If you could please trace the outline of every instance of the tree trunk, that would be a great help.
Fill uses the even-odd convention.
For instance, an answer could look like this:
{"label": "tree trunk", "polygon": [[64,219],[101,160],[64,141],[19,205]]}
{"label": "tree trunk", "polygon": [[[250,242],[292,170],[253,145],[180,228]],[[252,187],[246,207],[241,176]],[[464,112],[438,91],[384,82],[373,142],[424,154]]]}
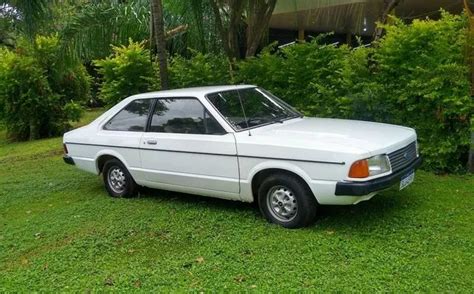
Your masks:
{"label": "tree trunk", "polygon": [[[240,57],[238,38],[239,26],[242,18],[242,14],[245,6],[245,0],[229,0],[225,3],[221,1],[217,0],[211,0],[210,2],[216,21],[217,28],[221,36],[222,41],[224,50],[230,61],[232,63]],[[228,19],[228,23],[224,25],[222,14],[225,13]]]}
{"label": "tree trunk", "polygon": [[256,0],[252,1],[249,1],[247,29],[247,42],[246,57],[254,56],[268,27],[269,22],[276,4],[276,0]]}
{"label": "tree trunk", "polygon": [[[385,3],[383,11],[379,21],[380,24],[386,24],[388,19],[388,16],[393,9],[402,1],[400,0],[384,0]],[[374,41],[378,41],[382,36],[384,31],[383,28],[378,27],[375,29],[374,36]]]}
{"label": "tree trunk", "polygon": [[218,0],[211,0],[210,3],[212,8],[216,23],[217,28],[219,33],[221,37],[222,44],[224,48],[224,50],[229,59],[231,59],[233,54],[232,53],[229,46],[228,36],[223,24],[222,21],[219,8],[217,1]]}
{"label": "tree trunk", "polygon": [[154,35],[154,39],[156,43],[156,48],[159,65],[160,76],[161,88],[163,90],[168,89],[168,69],[167,62],[166,43],[166,39],[164,31],[163,11],[162,0],[151,0],[151,10],[152,20]]}
{"label": "tree trunk", "polygon": [[149,25],[150,33],[149,38],[150,54],[150,58],[153,62],[154,57],[156,54],[156,48],[155,33],[153,20],[154,20],[153,10],[151,10],[150,21]]}
{"label": "tree trunk", "polygon": [[35,140],[39,138],[39,134],[38,126],[37,122],[33,119],[31,119],[29,123],[29,139],[30,141]]}

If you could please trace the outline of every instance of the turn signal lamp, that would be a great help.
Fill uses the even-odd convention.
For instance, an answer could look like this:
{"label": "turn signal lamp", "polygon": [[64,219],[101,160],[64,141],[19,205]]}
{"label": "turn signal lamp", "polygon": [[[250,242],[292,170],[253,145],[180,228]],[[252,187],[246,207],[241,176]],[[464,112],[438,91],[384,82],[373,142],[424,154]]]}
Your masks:
{"label": "turn signal lamp", "polygon": [[350,169],[349,173],[349,177],[354,178],[365,178],[369,176],[369,171],[368,162],[365,158],[364,160],[359,160],[353,163]]}

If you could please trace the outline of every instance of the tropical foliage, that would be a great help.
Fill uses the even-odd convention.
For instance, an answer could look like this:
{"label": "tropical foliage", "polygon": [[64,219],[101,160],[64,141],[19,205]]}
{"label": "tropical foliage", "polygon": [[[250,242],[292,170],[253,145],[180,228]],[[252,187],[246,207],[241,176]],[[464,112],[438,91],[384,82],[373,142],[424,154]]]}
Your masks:
{"label": "tropical foliage", "polygon": [[387,35],[381,42],[379,49],[375,51],[374,58],[378,64],[377,76],[383,86],[383,91],[379,93],[384,96],[391,109],[390,113],[386,113],[388,121],[399,124],[408,124],[416,128],[421,139],[421,146],[426,156],[427,165],[443,170],[455,170],[463,167],[461,163],[466,162],[470,141],[470,119],[473,113],[473,101],[470,95],[469,70],[466,60],[467,38],[466,19],[459,16],[453,16],[445,13],[440,21],[415,20],[412,25],[405,25],[399,20],[393,25],[386,26]]}
{"label": "tropical foliage", "polygon": [[231,83],[231,72],[229,63],[224,55],[204,54],[194,51],[191,58],[185,58],[181,56],[176,56],[171,59],[170,68],[171,82],[173,88],[197,86],[201,86],[225,84]]}
{"label": "tropical foliage", "polygon": [[108,104],[112,105],[131,95],[152,90],[158,88],[157,75],[153,65],[149,58],[150,54],[149,50],[145,49],[143,43],[130,42],[128,46],[113,47],[113,55],[102,60],[98,60],[94,62],[102,79],[100,93],[99,97]]}
{"label": "tropical foliage", "polygon": [[70,121],[79,120],[82,105],[90,98],[90,78],[81,64],[67,67],[56,59],[59,48],[59,42],[56,36],[37,36],[32,44],[24,40],[19,42],[17,49],[13,52],[2,48],[0,54],[1,61],[0,70],[0,109],[10,137],[17,139],[33,139],[58,135],[68,129]]}
{"label": "tropical foliage", "polygon": [[[169,87],[181,87],[233,83],[252,83],[266,88],[294,105],[307,115],[368,120],[407,125],[417,129],[426,167],[439,171],[457,171],[463,169],[468,154],[473,107],[468,76],[467,49],[473,47],[468,42],[466,17],[444,14],[440,20],[416,20],[408,25],[394,18],[376,32],[387,32],[373,47],[352,48],[346,45],[326,45],[322,35],[312,41],[279,49],[276,44],[269,45],[256,57],[252,57],[261,45],[268,18],[275,7],[274,0],[245,1],[195,0],[184,1],[158,0],[66,0],[58,1],[36,0],[2,0],[0,4],[0,46],[4,48],[0,62],[1,93],[0,102],[0,119],[6,122],[12,137],[23,139],[54,135],[66,128],[72,114],[77,114],[77,105],[91,99],[89,71],[95,78],[93,101],[111,105],[132,94],[166,87],[169,73]],[[44,119],[34,119],[41,113],[40,106],[44,108]],[[156,25],[163,33],[157,34]]]}
{"label": "tropical foliage", "polygon": [[173,62],[171,71],[179,73],[175,79],[175,87],[210,84],[209,77],[216,78],[215,85],[228,78],[227,82],[256,84],[270,90],[308,115],[313,116],[358,119],[405,125],[417,129],[426,168],[438,171],[456,171],[464,169],[469,150],[470,138],[470,127],[474,106],[471,96],[465,51],[467,47],[466,17],[444,13],[440,21],[418,20],[409,25],[395,19],[391,25],[386,25],[387,34],[375,48],[360,47],[355,49],[344,46],[328,45],[321,43],[321,37],[310,42],[286,47],[276,52],[275,46],[267,47],[257,58],[250,58],[239,63],[233,80],[217,70],[199,72],[195,68],[225,68],[225,61],[214,56],[199,56],[186,61]]}
{"label": "tropical foliage", "polygon": [[61,39],[61,43],[65,57],[72,57],[87,61],[106,57],[112,52],[111,45],[115,46],[126,45],[129,39],[140,41],[150,39],[150,34],[149,30],[150,24],[150,17],[149,0],[138,0],[128,1],[108,0],[106,1],[91,1],[91,3],[82,7],[78,7],[78,11],[66,19],[63,27],[60,33]]}

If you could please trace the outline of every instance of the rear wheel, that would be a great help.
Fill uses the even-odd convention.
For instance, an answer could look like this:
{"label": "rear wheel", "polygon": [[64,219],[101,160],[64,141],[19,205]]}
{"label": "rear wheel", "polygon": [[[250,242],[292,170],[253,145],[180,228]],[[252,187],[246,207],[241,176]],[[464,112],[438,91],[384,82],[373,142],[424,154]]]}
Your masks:
{"label": "rear wheel", "polygon": [[258,191],[258,199],[260,210],[269,222],[275,223],[287,228],[297,228],[306,226],[312,223],[316,217],[317,205],[317,201],[307,185],[302,180],[295,176],[284,174],[275,174],[266,178],[261,184]]}
{"label": "rear wheel", "polygon": [[103,178],[106,190],[110,196],[119,198],[124,197],[132,197],[136,195],[137,191],[137,185],[130,174],[126,168],[119,160],[115,159],[111,159],[105,163],[103,170]]}

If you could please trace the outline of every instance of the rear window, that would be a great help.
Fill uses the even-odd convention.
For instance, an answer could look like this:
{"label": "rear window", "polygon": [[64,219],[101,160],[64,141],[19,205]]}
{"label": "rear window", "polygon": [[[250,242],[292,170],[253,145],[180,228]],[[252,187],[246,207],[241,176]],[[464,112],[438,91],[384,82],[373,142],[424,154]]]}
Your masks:
{"label": "rear window", "polygon": [[130,103],[123,109],[114,116],[104,127],[105,130],[118,131],[144,132],[146,127],[151,104],[154,99],[142,99],[138,100],[135,100]]}

